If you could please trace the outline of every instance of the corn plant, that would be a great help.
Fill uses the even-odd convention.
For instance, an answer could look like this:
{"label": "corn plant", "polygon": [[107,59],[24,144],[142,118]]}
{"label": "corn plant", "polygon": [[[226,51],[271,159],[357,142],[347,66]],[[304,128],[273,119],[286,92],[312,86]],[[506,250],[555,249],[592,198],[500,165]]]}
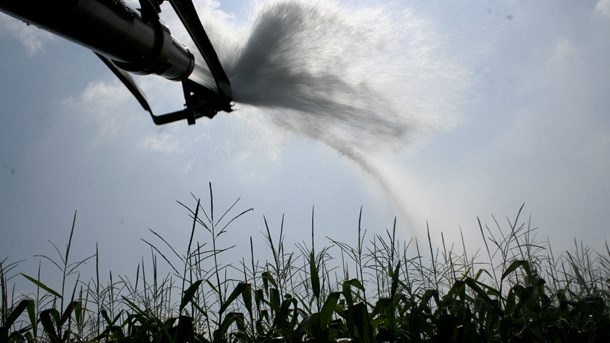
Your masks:
{"label": "corn plant", "polygon": [[[36,276],[17,273],[20,262],[0,261],[0,342],[392,342],[424,342],[457,341],[482,342],[578,341],[597,342],[610,341],[610,250],[606,244],[604,252],[595,251],[575,242],[574,250],[556,256],[547,240],[539,241],[529,219],[522,219],[523,207],[504,224],[494,217],[492,227],[478,221],[482,242],[482,254],[469,252],[463,236],[459,245],[448,244],[441,232],[439,246],[435,245],[431,229],[427,229],[427,243],[416,240],[401,242],[396,238],[397,222],[382,234],[368,237],[361,208],[351,244],[327,236],[328,244],[321,247],[316,239],[315,211],[311,219],[311,241],[298,243],[292,249],[285,244],[286,229],[283,215],[277,232],[263,216],[263,236],[270,258],[259,260],[254,237],[250,238],[249,255],[231,263],[219,257],[235,246],[225,244],[223,238],[231,224],[252,210],[236,211],[239,199],[220,214],[216,212],[211,184],[207,204],[196,196],[194,208],[181,203],[192,220],[184,247],[178,250],[154,230],[149,231],[153,237],[142,240],[150,249],[150,259],[142,259],[135,269],[135,278],[110,273],[105,281],[99,269],[100,250],[90,257],[73,262],[69,253],[77,221],[74,215],[66,249],[62,251],[53,244],[59,258],[39,257],[59,270],[62,281],[58,289],[43,282],[41,263]],[[80,280],[80,270],[93,257],[95,261],[95,277],[87,282]],[[21,296],[16,283],[21,280],[35,285],[35,294]],[[164,274],[162,264],[170,271]]]}

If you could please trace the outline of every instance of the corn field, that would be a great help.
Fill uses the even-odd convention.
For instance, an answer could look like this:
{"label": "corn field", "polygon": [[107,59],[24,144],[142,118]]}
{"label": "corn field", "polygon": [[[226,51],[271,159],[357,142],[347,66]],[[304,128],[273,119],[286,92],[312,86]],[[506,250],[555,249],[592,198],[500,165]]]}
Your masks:
{"label": "corn field", "polygon": [[[355,230],[356,242],[341,242],[328,238],[327,246],[319,248],[314,245],[315,228],[312,223],[312,241],[286,248],[283,220],[276,234],[264,219],[264,236],[270,258],[260,263],[250,237],[250,255],[225,265],[219,257],[235,247],[224,247],[221,236],[233,223],[251,210],[234,211],[237,201],[218,217],[214,212],[214,199],[210,188],[209,206],[197,199],[194,208],[182,204],[192,219],[188,246],[178,250],[151,229],[152,239],[142,240],[151,247],[151,265],[140,262],[132,279],[111,274],[103,280],[99,270],[99,251],[84,260],[70,260],[70,249],[76,225],[76,213],[65,250],[55,247],[58,257],[41,256],[61,273],[61,289],[52,289],[39,275],[19,273],[19,263],[4,259],[0,261],[0,342],[393,342],[440,342],[457,341],[480,342],[610,342],[610,248],[601,253],[576,244],[574,250],[555,256],[548,242],[536,242],[534,229],[522,219],[522,209],[502,226],[497,220],[491,227],[478,222],[484,247],[479,254],[469,255],[463,239],[459,251],[447,247],[443,237],[441,247],[434,247],[429,233],[427,242],[399,242],[396,238],[396,224],[383,235],[368,237],[360,222]],[[95,263],[95,278],[80,281],[80,270],[88,265]],[[26,295],[15,291],[25,282],[36,291]],[[194,239],[197,230],[204,230],[208,238],[204,243]],[[171,271],[162,276],[160,264]]]}

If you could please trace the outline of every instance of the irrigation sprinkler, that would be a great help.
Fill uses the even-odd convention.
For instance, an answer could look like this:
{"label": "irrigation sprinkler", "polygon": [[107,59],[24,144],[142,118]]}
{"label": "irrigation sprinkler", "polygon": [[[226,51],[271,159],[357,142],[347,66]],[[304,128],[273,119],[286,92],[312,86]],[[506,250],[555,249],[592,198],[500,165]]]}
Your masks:
{"label": "irrigation sprinkler", "polygon": [[[191,37],[204,61],[199,61],[187,47],[172,36],[169,29],[160,20],[161,4],[165,0],[139,0],[141,8],[137,11],[129,7],[121,0],[0,0],[0,10],[16,18],[72,41],[93,51],[121,81],[129,90],[145,110],[149,112],[154,123],[160,125],[186,119],[189,125],[194,124],[197,118],[205,117],[212,118],[220,111],[231,112],[232,93],[229,80],[208,37],[191,0],[169,0],[170,4]],[[144,93],[133,79],[130,73],[143,75],[156,74],[170,80],[181,82],[185,99],[185,108],[177,111],[160,115],[155,115]]]}

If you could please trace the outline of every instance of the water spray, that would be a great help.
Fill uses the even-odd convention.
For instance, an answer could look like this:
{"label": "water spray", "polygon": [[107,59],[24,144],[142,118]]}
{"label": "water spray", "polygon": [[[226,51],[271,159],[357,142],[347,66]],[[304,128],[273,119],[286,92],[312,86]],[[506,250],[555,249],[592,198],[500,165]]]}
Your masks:
{"label": "water spray", "polygon": [[[346,7],[333,0],[268,0],[260,2],[246,30],[238,30],[208,13],[202,13],[210,38],[206,33],[191,0],[168,0],[195,44],[197,56],[176,39],[159,20],[161,0],[139,0],[141,8],[137,12],[118,0],[0,0],[1,11],[69,39],[94,51],[127,87],[158,125],[183,119],[192,125],[197,117],[214,117],[218,111],[230,112],[232,101],[264,110],[265,116],[281,127],[323,143],[352,161],[373,178],[401,210],[404,191],[374,156],[383,151],[400,151],[421,136],[440,128],[451,127],[453,106],[458,103],[467,74],[453,56],[447,57],[435,51],[435,38],[423,22],[408,11],[393,10],[391,2],[359,9]],[[187,109],[159,116],[153,114],[144,94],[131,77],[131,73],[160,75],[167,79],[182,82]]]}

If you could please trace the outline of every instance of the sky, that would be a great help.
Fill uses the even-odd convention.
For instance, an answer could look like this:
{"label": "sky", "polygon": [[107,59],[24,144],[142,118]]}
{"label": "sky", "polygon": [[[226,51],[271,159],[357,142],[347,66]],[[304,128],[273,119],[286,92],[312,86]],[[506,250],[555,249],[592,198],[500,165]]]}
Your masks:
{"label": "sky", "polygon": [[[254,237],[256,250],[265,251],[263,216],[277,235],[283,215],[287,244],[309,241],[313,209],[316,235],[323,245],[326,237],[355,243],[359,209],[363,208],[363,226],[369,236],[384,235],[396,219],[400,239],[423,238],[428,225],[433,242],[440,242],[441,230],[448,241],[459,242],[460,229],[473,250],[481,246],[477,217],[493,228],[493,215],[503,225],[525,203],[523,219],[538,228],[536,237],[549,240],[559,250],[570,248],[575,240],[597,249],[609,238],[610,200],[610,1],[546,1],[458,2],[428,1],[360,2],[348,1],[316,6],[364,26],[365,37],[381,33],[378,43],[362,40],[371,46],[346,74],[357,81],[366,80],[402,111],[415,132],[386,147],[383,139],[366,138],[366,127],[342,141],[354,145],[358,158],[314,135],[311,127],[321,127],[333,136],[339,132],[328,113],[308,116],[285,116],[275,109],[236,103],[236,110],[190,126],[182,122],[157,128],[128,92],[90,51],[0,13],[0,259],[23,260],[24,268],[38,264],[36,254],[55,255],[49,241],[65,246],[74,213],[78,211],[73,247],[74,258],[90,256],[98,243],[102,268],[128,274],[151,249],[139,239],[155,240],[149,229],[155,230],[171,243],[186,249],[190,227],[188,213],[178,202],[194,207],[194,196],[209,205],[209,183],[213,186],[216,217],[240,198],[232,213],[254,208],[231,226],[223,238],[226,245],[238,244],[231,257],[248,256],[248,237]],[[197,5],[223,60],[229,58],[231,44],[244,44],[262,1],[199,1]],[[180,85],[154,76],[137,78],[158,113],[176,110],[182,106]],[[176,37],[183,37],[174,18],[165,18]],[[386,118],[380,107],[372,106],[371,118]],[[310,58],[332,59],[313,47]],[[375,143],[373,149],[359,147],[359,140]],[[395,41],[389,53],[381,42]],[[244,90],[254,86],[242,80]]]}

